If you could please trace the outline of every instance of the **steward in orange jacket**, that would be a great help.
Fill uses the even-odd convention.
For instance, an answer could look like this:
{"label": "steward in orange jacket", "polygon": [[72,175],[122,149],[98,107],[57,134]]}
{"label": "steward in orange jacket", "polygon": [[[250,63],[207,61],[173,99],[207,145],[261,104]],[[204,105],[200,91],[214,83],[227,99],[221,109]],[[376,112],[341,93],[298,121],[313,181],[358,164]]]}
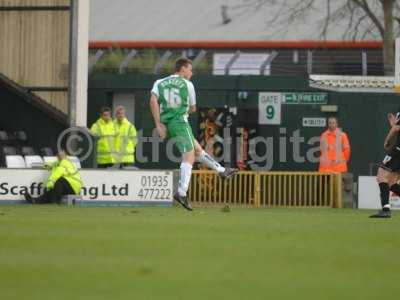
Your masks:
{"label": "steward in orange jacket", "polygon": [[330,117],[328,120],[328,129],[324,132],[322,134],[320,138],[320,147],[321,153],[319,171],[322,172],[341,172],[339,173],[348,172],[347,163],[349,160],[351,151],[349,141],[346,133],[345,133],[340,129],[338,127],[338,122],[336,117]]}

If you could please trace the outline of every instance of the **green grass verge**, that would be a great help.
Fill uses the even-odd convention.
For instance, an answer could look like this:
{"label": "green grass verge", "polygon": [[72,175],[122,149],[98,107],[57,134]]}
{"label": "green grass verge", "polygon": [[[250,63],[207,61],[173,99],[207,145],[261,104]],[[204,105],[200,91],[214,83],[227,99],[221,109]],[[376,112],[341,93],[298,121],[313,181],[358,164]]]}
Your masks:
{"label": "green grass verge", "polygon": [[399,274],[400,214],[389,220],[373,220],[367,218],[369,211],[322,209],[233,209],[229,212],[222,212],[218,209],[199,209],[191,214],[179,208],[109,208],[41,206],[0,206],[0,299],[14,299],[100,300],[105,299],[335,299],[394,299],[400,296]]}

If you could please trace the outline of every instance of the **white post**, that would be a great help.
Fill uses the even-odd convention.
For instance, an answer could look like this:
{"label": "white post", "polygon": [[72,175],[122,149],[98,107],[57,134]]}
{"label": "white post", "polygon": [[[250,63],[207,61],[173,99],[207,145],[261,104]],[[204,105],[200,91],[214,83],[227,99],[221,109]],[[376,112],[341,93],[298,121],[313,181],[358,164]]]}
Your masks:
{"label": "white post", "polygon": [[365,50],[362,50],[362,74],[363,76],[367,76],[367,54]]}
{"label": "white post", "polygon": [[395,67],[394,82],[395,90],[396,92],[400,92],[400,38],[396,38],[395,41]]}
{"label": "white post", "polygon": [[312,74],[313,62],[313,54],[312,50],[308,50],[307,53],[307,72],[308,74]]}
{"label": "white post", "polygon": [[71,0],[71,16],[70,20],[71,24],[70,29],[70,59],[69,63],[70,69],[69,96],[69,112],[70,126],[87,126],[87,97],[88,75],[88,58],[89,36],[89,0]]}

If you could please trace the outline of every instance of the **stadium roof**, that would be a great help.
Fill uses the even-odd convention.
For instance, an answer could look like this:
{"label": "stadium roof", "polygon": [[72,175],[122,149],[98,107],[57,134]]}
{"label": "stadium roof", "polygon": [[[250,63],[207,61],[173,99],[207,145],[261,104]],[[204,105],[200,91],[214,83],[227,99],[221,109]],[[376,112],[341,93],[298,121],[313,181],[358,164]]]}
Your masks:
{"label": "stadium roof", "polygon": [[[90,25],[90,41],[97,41],[176,41],[264,41],[268,40],[283,41],[302,41],[306,40],[317,41],[322,41],[321,28],[326,12],[326,1],[314,1],[319,6],[311,8],[306,18],[300,18],[289,24],[285,18],[285,12],[281,10],[282,1],[271,1],[276,5],[263,5],[259,7],[247,4],[261,2],[257,0],[217,0],[209,1],[187,0],[150,1],[146,0],[96,0],[91,2]],[[342,21],[334,24],[328,28],[325,39],[334,41],[341,40],[351,40],[350,36],[344,37],[347,27],[347,23]],[[365,40],[379,40],[379,35],[373,32],[362,37]],[[223,25],[222,10],[223,5],[227,7],[226,14],[231,21]],[[332,6],[342,4],[344,0],[336,0]],[[288,4],[298,2],[298,0],[285,0]],[[273,16],[282,16],[273,21]]]}

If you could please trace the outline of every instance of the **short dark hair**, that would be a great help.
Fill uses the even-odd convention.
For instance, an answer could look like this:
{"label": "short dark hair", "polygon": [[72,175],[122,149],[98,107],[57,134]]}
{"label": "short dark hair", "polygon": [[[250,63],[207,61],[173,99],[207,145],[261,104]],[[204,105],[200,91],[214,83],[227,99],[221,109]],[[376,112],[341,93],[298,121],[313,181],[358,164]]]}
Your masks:
{"label": "short dark hair", "polygon": [[338,124],[338,120],[339,121],[337,116],[333,115],[329,115],[331,116],[328,116],[328,120],[331,119],[335,119]]}
{"label": "short dark hair", "polygon": [[181,68],[185,66],[186,67],[190,64],[191,66],[192,62],[190,59],[183,57],[178,59],[177,59],[175,63],[175,72],[179,72],[181,69]]}
{"label": "short dark hair", "polygon": [[111,108],[106,106],[102,106],[104,107],[101,107],[100,112],[101,116],[104,112],[110,112],[111,114]]}

